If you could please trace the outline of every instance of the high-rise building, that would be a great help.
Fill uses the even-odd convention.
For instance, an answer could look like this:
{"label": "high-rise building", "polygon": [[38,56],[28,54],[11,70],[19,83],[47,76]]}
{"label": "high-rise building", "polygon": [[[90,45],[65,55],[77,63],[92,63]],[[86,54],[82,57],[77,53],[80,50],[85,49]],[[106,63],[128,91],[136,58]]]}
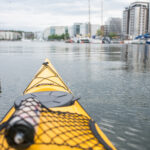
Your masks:
{"label": "high-rise building", "polygon": [[109,18],[106,23],[105,27],[107,28],[107,31],[104,31],[108,33],[107,34],[113,33],[117,35],[121,35],[121,22],[122,22],[121,18]]}
{"label": "high-rise building", "polygon": [[149,3],[147,2],[135,2],[133,3],[127,8],[126,7],[124,11],[123,12],[123,34],[125,37],[127,34],[130,38],[134,38],[139,35],[147,33],[149,28],[148,26],[149,16]]}
{"label": "high-rise building", "polygon": [[150,34],[150,4],[149,2],[148,13],[149,11],[148,16],[148,31]]}
{"label": "high-rise building", "polygon": [[103,36],[108,36],[109,34],[109,29],[108,25],[103,25],[105,26],[101,26],[101,31]]}
{"label": "high-rise building", "polygon": [[148,3],[140,2],[141,3],[136,2],[134,3],[132,3],[130,7],[130,13],[129,28],[129,35],[133,37],[143,34],[147,33],[148,31]]}
{"label": "high-rise building", "polygon": [[123,15],[122,28],[122,34],[126,37],[128,37],[129,31],[129,8],[125,8],[124,12],[123,10]]}

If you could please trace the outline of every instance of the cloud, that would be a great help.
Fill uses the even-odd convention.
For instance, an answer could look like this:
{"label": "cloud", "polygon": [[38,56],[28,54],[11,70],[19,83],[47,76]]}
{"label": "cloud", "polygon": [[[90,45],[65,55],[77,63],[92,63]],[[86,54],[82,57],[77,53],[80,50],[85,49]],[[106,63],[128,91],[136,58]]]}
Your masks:
{"label": "cloud", "polygon": [[[69,0],[16,0],[0,0],[0,29],[12,29],[33,30],[44,30],[45,27],[52,25],[70,25],[74,23],[75,22],[88,22],[88,0],[73,0],[75,1]],[[122,12],[124,8],[125,7],[129,5],[129,3],[133,2],[133,0],[106,0],[108,1],[104,1],[104,21],[105,21],[110,17],[122,17]],[[101,1],[99,0],[91,0],[91,20],[93,24],[100,24],[101,12]]]}

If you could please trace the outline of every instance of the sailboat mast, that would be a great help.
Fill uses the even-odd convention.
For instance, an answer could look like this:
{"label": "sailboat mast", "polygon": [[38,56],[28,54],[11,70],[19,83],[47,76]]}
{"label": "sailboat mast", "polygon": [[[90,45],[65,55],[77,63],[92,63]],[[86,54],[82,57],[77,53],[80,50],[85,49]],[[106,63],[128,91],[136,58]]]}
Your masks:
{"label": "sailboat mast", "polygon": [[101,0],[101,24],[103,27],[103,0]]}
{"label": "sailboat mast", "polygon": [[101,36],[104,36],[104,30],[103,17],[103,0],[101,0],[101,27],[100,28],[101,32]]}
{"label": "sailboat mast", "polygon": [[89,17],[88,30],[89,37],[91,37],[91,4],[90,0],[88,0],[89,10]]}

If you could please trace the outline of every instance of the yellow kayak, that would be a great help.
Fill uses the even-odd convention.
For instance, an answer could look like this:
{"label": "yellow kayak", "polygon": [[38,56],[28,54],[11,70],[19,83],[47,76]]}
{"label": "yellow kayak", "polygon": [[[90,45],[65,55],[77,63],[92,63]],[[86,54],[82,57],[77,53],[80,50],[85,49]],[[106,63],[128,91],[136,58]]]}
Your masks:
{"label": "yellow kayak", "polygon": [[24,95],[20,97],[15,101],[14,105],[6,115],[3,119],[0,124],[0,150],[117,150],[110,141],[101,130],[98,126],[79,103],[77,98],[73,95],[70,89],[68,88],[51,63],[47,58],[42,66],[31,82],[25,90]]}

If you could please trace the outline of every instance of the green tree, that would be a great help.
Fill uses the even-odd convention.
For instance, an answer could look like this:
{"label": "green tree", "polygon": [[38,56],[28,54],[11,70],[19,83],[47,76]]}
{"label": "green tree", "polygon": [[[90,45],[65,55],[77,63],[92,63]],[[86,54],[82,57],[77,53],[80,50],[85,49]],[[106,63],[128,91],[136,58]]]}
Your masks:
{"label": "green tree", "polygon": [[112,32],[110,32],[109,35],[110,38],[116,37],[118,35],[116,33]]}
{"label": "green tree", "polygon": [[97,33],[97,37],[98,36],[102,35],[102,33],[100,29],[98,29],[96,35]]}
{"label": "green tree", "polygon": [[56,34],[48,36],[48,40],[62,40],[63,39],[64,40],[69,39],[69,34],[67,33],[64,34],[64,32],[62,35],[58,35]]}

